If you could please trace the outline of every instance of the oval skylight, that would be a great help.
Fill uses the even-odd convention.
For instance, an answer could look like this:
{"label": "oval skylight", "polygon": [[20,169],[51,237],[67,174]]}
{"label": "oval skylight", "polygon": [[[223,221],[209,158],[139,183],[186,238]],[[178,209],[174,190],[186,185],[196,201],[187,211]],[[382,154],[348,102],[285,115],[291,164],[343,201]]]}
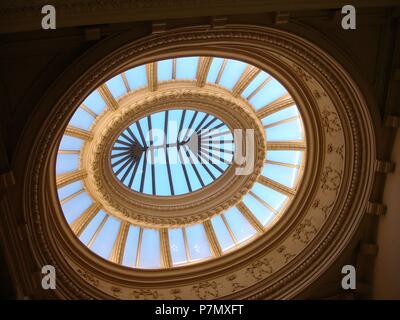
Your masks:
{"label": "oval skylight", "polygon": [[184,194],[198,190],[210,184],[220,177],[231,164],[234,152],[233,134],[227,125],[215,116],[201,111],[186,109],[172,109],[150,114],[136,121],[130,125],[118,136],[113,145],[110,157],[112,169],[117,179],[127,187],[137,192],[159,196],[171,196]]}
{"label": "oval skylight", "polygon": [[[168,268],[202,261],[223,255],[264,234],[280,217],[295,196],[305,163],[306,141],[301,115],[295,102],[285,88],[267,72],[245,62],[221,57],[182,57],[153,62],[127,70],[104,83],[90,94],[77,109],[65,130],[58,149],[55,172],[60,205],[67,222],[78,239],[98,256],[115,263],[132,268]],[[218,90],[234,99],[240,99],[253,109],[253,116],[259,120],[265,131],[267,150],[261,173],[248,193],[235,205],[206,220],[187,225],[151,227],[145,224],[134,223],[115,216],[88,190],[86,183],[88,172],[81,158],[99,132],[96,128],[103,116],[112,115],[124,106],[121,102],[126,95],[156,94],[164,85],[171,89],[175,82],[180,85],[189,86],[191,90],[202,87]],[[186,109],[168,108],[147,115],[134,121],[120,133],[112,144],[111,153],[106,155],[116,179],[120,181],[122,188],[129,188],[133,192],[157,196],[171,196],[186,195],[206,187],[218,179],[227,171],[233,160],[234,145],[232,132],[223,120],[188,105]]]}

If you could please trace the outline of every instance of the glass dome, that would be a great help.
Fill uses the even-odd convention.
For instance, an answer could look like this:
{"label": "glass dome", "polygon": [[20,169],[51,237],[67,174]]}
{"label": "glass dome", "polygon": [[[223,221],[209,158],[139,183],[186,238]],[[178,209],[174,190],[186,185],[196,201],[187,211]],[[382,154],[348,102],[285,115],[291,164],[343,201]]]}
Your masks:
{"label": "glass dome", "polygon": [[[111,79],[90,94],[77,109],[71,118],[59,145],[56,163],[56,180],[60,204],[66,220],[80,241],[96,254],[103,258],[127,267],[140,268],[163,268],[179,266],[214,258],[239,248],[267,232],[282,215],[296,194],[305,162],[306,140],[300,113],[295,102],[282,84],[265,71],[241,61],[219,57],[181,57],[154,62],[127,70]],[[261,174],[248,192],[233,206],[202,222],[184,225],[159,228],[123,220],[111,214],[86,188],[86,174],[82,167],[81,152],[96,134],[96,127],[105,114],[115,112],[115,105],[120,105],[127,95],[157,92],[158,88],[183,81],[194,88],[202,83],[248,105],[256,118],[264,128],[267,150]],[[116,138],[108,155],[113,174],[123,188],[127,188],[134,193],[153,196],[171,197],[189,194],[210,186],[220,178],[232,164],[235,146],[232,130],[216,116],[189,106],[149,113],[127,126]],[[205,68],[206,73],[199,72]]]}

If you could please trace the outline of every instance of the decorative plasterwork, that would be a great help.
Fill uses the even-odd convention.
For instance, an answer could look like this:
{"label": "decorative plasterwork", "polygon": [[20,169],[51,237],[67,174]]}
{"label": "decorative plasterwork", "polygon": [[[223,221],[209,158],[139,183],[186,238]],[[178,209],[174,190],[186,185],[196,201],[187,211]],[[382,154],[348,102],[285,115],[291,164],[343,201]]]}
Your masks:
{"label": "decorative plasterwork", "polygon": [[[327,270],[344,249],[356,231],[367,206],[375,168],[373,130],[365,102],[357,87],[342,67],[324,52],[307,41],[285,32],[263,27],[239,26],[227,26],[217,30],[179,29],[152,36],[127,45],[116,52],[110,54],[82,76],[55,105],[42,133],[36,140],[36,151],[27,166],[26,175],[25,213],[31,235],[31,247],[39,264],[52,264],[57,268],[58,295],[71,298],[177,299],[254,298],[290,298],[296,296]],[[308,165],[304,172],[303,182],[306,187],[299,190],[287,212],[269,231],[247,246],[219,258],[199,264],[159,271],[130,270],[105,261],[89,252],[73,235],[56,204],[53,167],[55,143],[67,121],[68,115],[98,83],[125,68],[147,62],[148,57],[155,59],[167,52],[171,56],[195,51],[200,55],[226,55],[250,62],[266,70],[286,86],[296,101],[302,114],[307,135],[314,139],[308,150]],[[77,78],[83,73],[76,65]]]}

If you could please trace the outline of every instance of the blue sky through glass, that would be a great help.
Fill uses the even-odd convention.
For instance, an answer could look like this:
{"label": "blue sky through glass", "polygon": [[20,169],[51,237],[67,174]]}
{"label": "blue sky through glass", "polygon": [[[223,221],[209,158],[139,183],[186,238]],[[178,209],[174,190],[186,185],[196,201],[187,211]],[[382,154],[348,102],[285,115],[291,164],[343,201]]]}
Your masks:
{"label": "blue sky through glass", "polygon": [[169,60],[163,60],[158,62],[157,66],[157,70],[158,74],[157,76],[159,81],[171,80],[172,78],[172,72],[173,60],[171,59],[167,59]]}
{"label": "blue sky through glass", "polygon": [[129,229],[126,242],[123,259],[122,264],[126,266],[134,267],[136,263],[136,260],[138,248],[138,244],[140,228],[136,226],[131,225]]}
{"label": "blue sky through glass", "polygon": [[100,225],[106,214],[104,210],[100,210],[97,214],[90,222],[87,227],[86,227],[82,233],[79,238],[83,243],[87,245],[93,236]]}
{"label": "blue sky through glass", "polygon": [[[233,136],[230,130],[221,120],[203,112],[186,109],[174,109],[158,112],[144,117],[129,126],[131,132],[124,130],[122,135],[117,138],[111,152],[111,165],[116,176],[124,185],[135,191],[160,196],[180,195],[198,190],[214,182],[229,166],[233,159],[233,153],[234,149]],[[136,150],[137,156],[133,156],[133,150]],[[225,135],[218,135],[221,131]]]}
{"label": "blue sky through glass", "polygon": [[140,258],[139,267],[144,268],[158,268],[161,266],[160,249],[160,238],[159,231],[155,229],[143,229],[142,241],[140,251]]}
{"label": "blue sky through glass", "polygon": [[203,224],[197,224],[190,226],[186,227],[186,231],[189,251],[191,260],[192,261],[200,260],[211,256],[211,250],[209,246],[208,240],[205,232]]}
{"label": "blue sky through glass", "polygon": [[232,248],[235,244],[226,226],[221,217],[219,215],[212,218],[211,221],[213,227],[218,241],[223,251],[226,251]]}
{"label": "blue sky through glass", "polygon": [[183,58],[178,58],[176,64],[176,75],[177,79],[195,79],[197,69],[198,61],[199,57],[185,57]]}
{"label": "blue sky through glass", "polygon": [[91,250],[97,254],[105,259],[109,259],[112,251],[113,246],[119,230],[121,222],[117,219],[111,216],[109,216],[106,222],[100,231],[93,243]]}
{"label": "blue sky through glass", "polygon": [[241,242],[245,241],[255,235],[256,231],[251,225],[244,217],[236,207],[232,207],[226,211],[224,215],[234,235],[237,242]]}
{"label": "blue sky through glass", "polygon": [[74,197],[62,205],[62,208],[66,219],[69,224],[71,223],[83,213],[93,202],[90,196],[85,192],[82,193]]}
{"label": "blue sky through glass", "polygon": [[243,197],[242,201],[262,225],[266,226],[273,218],[274,217],[274,213],[255,198],[249,194],[248,194]]}
{"label": "blue sky through glass", "polygon": [[145,65],[141,65],[141,66],[136,67],[129,70],[125,72],[131,90],[135,90],[145,86],[147,86],[147,80],[146,69]]}
{"label": "blue sky through glass", "polygon": [[119,98],[124,94],[127,92],[126,88],[121,75],[117,75],[108,81],[106,83],[111,93],[114,97],[118,99]]}
{"label": "blue sky through glass", "polygon": [[174,265],[183,263],[187,261],[186,252],[183,233],[181,228],[172,228],[174,229],[169,229],[168,233],[170,246],[171,257]]}

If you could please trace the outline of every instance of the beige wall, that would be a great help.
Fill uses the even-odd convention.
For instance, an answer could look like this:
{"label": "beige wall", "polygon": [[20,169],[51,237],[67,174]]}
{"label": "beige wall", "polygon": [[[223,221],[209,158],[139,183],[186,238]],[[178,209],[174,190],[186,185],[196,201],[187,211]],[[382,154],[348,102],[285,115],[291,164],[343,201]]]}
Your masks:
{"label": "beige wall", "polygon": [[378,230],[378,235],[377,242],[379,246],[379,252],[375,262],[373,290],[373,299],[400,299],[400,130],[398,130],[392,154],[391,160],[396,163],[396,169],[394,173],[388,174],[385,187],[383,201],[388,207],[386,215],[380,218]]}

